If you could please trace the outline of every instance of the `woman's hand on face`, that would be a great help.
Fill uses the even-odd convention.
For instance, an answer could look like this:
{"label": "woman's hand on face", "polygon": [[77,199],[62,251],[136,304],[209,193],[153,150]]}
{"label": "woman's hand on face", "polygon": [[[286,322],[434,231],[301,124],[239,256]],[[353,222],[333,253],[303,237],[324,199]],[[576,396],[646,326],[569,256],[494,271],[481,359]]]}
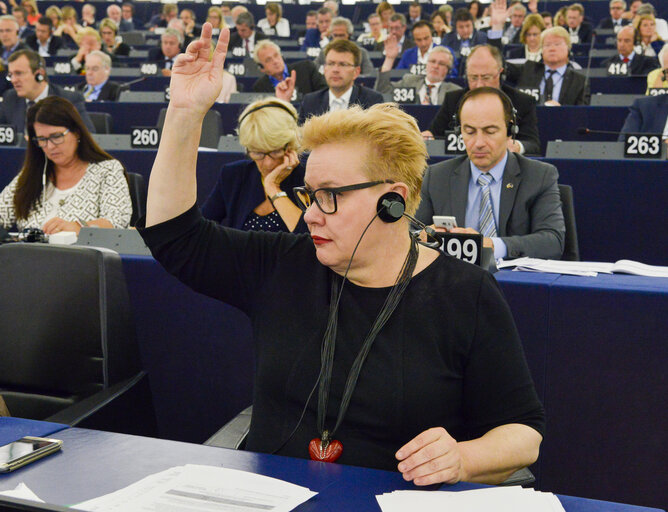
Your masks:
{"label": "woman's hand on face", "polygon": [[190,43],[185,53],[178,56],[172,70],[172,75],[170,83],[170,106],[174,108],[186,109],[203,116],[207,112],[218,96],[222,88],[224,64],[229,40],[229,29],[222,29],[216,46],[211,61],[209,59],[212,31],[212,26],[208,22],[203,25],[201,38]]}
{"label": "woman's hand on face", "polygon": [[405,480],[412,481],[416,485],[428,485],[436,483],[446,483],[453,484],[463,479],[463,473],[462,458],[457,441],[441,426],[424,431],[398,450],[395,457],[400,461],[398,468]]}
{"label": "woman's hand on face", "polygon": [[57,217],[54,217],[45,223],[42,229],[45,234],[52,234],[64,231],[72,231],[78,234],[81,228],[80,224],[76,222],[69,222]]}
{"label": "woman's hand on face", "polygon": [[270,173],[265,176],[264,181],[265,190],[273,187],[280,188],[280,184],[290,175],[292,171],[299,163],[297,153],[293,150],[288,150],[285,154],[282,162],[273,169]]}

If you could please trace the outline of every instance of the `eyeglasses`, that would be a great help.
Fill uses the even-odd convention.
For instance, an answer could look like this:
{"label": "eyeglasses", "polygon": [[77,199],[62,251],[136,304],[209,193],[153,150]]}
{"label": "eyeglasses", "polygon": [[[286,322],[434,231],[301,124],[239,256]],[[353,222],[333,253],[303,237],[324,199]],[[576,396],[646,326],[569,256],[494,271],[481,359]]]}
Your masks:
{"label": "eyeglasses", "polygon": [[344,62],[338,62],[326,61],[324,65],[326,67],[333,68],[331,67],[336,67],[345,69],[353,67],[355,67],[355,64],[348,63]]}
{"label": "eyeglasses", "polygon": [[334,214],[337,210],[337,201],[336,196],[344,192],[358,190],[369,188],[377,185],[389,183],[395,183],[391,180],[385,180],[381,181],[373,181],[340,187],[325,187],[314,190],[304,187],[293,187],[296,201],[298,207],[305,211],[315,202],[319,209],[325,214]]}
{"label": "eyeglasses", "polygon": [[467,79],[472,82],[476,82],[480,81],[484,82],[488,82],[494,79],[498,74],[498,72],[494,74],[474,75],[467,75]]}
{"label": "eyeglasses", "polygon": [[259,161],[264,159],[267,156],[275,160],[279,160],[284,156],[288,146],[287,144],[281,149],[279,149],[268,152],[250,151],[246,152],[249,158],[255,161]]}
{"label": "eyeglasses", "polygon": [[68,129],[61,133],[54,133],[47,137],[34,137],[30,140],[39,147],[46,147],[49,141],[50,142],[55,145],[59,145],[63,143],[65,135],[71,131]]}

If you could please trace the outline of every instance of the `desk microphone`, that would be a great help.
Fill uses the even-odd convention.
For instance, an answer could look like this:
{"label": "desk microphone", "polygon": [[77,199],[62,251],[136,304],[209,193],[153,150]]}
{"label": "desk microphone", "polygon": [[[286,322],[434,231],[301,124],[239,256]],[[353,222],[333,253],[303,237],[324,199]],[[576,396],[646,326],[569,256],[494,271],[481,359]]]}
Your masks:
{"label": "desk microphone", "polygon": [[121,83],[119,87],[119,91],[125,91],[129,90],[131,85],[144,81],[146,78],[145,76],[128,82],[122,83]]}
{"label": "desk microphone", "polygon": [[611,135],[616,135],[618,136],[624,133],[620,131],[612,131],[602,130],[590,129],[586,127],[579,127],[576,132],[580,135],[600,134]]}
{"label": "desk microphone", "polygon": [[589,76],[592,60],[592,51],[595,43],[596,37],[596,33],[595,29],[592,33],[592,37],[588,54],[588,60],[586,69],[585,74],[585,86],[588,84],[589,80]]}

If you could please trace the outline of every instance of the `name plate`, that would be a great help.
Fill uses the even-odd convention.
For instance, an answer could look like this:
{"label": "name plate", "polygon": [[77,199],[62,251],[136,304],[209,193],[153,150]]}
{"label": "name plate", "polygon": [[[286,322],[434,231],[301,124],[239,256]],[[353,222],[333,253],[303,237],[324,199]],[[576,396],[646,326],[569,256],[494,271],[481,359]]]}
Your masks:
{"label": "name plate", "polygon": [[360,44],[363,46],[374,46],[376,42],[374,38],[372,37],[366,37],[361,39]]}
{"label": "name plate", "polygon": [[169,102],[171,97],[170,91],[170,87],[168,86],[167,86],[164,91],[164,98],[166,102]]}
{"label": "name plate", "polygon": [[615,62],[617,63],[612,63],[607,67],[607,72],[609,76],[627,76],[629,73],[629,67],[627,63],[621,62]]}
{"label": "name plate", "polygon": [[317,47],[308,47],[306,50],[307,56],[314,58],[318,57],[321,51],[321,48]]}
{"label": "name plate", "polygon": [[540,90],[537,88],[533,89],[529,88],[518,88],[521,92],[530,96],[532,96],[538,103],[540,100]]}
{"label": "name plate", "polygon": [[140,67],[140,73],[144,76],[153,76],[157,75],[159,71],[159,67],[157,63],[142,63]]}
{"label": "name plate", "polygon": [[246,52],[244,47],[236,47],[232,49],[232,55],[238,57],[244,57],[246,56]]}
{"label": "name plate", "polygon": [[72,73],[72,66],[70,62],[56,62],[54,65],[54,73],[57,74],[61,75],[68,74]]}
{"label": "name plate", "polygon": [[160,140],[160,135],[159,130],[155,127],[131,127],[131,148],[157,148]]}
{"label": "name plate", "polygon": [[242,63],[232,63],[228,65],[228,72],[236,76],[242,76],[245,74],[246,68],[245,70],[245,65]]}
{"label": "name plate", "polygon": [[461,134],[458,135],[451,131],[449,132],[445,132],[445,154],[450,155],[461,155],[466,153],[466,147],[463,141]]}
{"label": "name plate", "polygon": [[661,146],[662,142],[660,134],[625,134],[624,147],[624,158],[661,159]]}
{"label": "name plate", "polygon": [[441,250],[446,254],[461,260],[480,266],[482,260],[483,234],[453,233],[439,233],[436,234],[442,241]]}
{"label": "name plate", "polygon": [[417,63],[412,65],[409,70],[411,74],[420,75],[425,75],[426,73],[426,65],[421,63]]}
{"label": "name plate", "polygon": [[401,103],[416,103],[418,96],[416,89],[411,87],[395,87],[392,92],[392,98],[394,102]]}
{"label": "name plate", "polygon": [[12,146],[16,145],[17,141],[17,136],[15,127],[11,125],[0,125],[0,145],[5,146]]}
{"label": "name plate", "polygon": [[663,95],[668,93],[668,88],[649,88],[648,90],[648,94],[652,96],[654,96]]}

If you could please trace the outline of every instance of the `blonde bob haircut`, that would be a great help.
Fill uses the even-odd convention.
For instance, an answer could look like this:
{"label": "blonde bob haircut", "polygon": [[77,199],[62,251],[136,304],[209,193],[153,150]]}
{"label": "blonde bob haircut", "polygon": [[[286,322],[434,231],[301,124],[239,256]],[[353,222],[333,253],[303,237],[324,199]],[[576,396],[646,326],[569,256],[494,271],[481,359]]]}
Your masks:
{"label": "blonde bob haircut", "polygon": [[[298,115],[296,110],[290,103],[271,96],[271,98],[256,101],[248,105],[238,118],[242,120],[237,129],[240,144],[248,150],[268,152],[286,147],[299,152],[300,146],[298,122]],[[278,105],[275,107],[266,107],[266,105]]]}
{"label": "blonde bob haircut", "polygon": [[99,25],[99,29],[100,33],[103,28],[107,28],[111,29],[114,33],[114,35],[118,35],[118,27],[115,21],[110,18],[105,18],[100,21]]}
{"label": "blonde bob haircut", "polygon": [[[51,5],[46,9],[45,14],[46,16],[50,18],[54,15],[56,16],[59,21],[62,21],[62,13],[61,9],[57,6],[55,5]],[[57,28],[54,24],[54,29]]]}
{"label": "blonde bob haircut", "polygon": [[74,19],[76,23],[78,19],[77,11],[71,6],[68,5],[63,7],[61,13],[62,11],[62,20],[65,21],[69,19]]}
{"label": "blonde bob haircut", "polygon": [[98,31],[91,27],[85,27],[76,34],[76,42],[80,45],[84,37],[89,36],[94,38],[101,43],[101,36]]}
{"label": "blonde bob haircut", "polygon": [[526,44],[526,34],[531,28],[536,27],[542,32],[546,29],[545,24],[543,17],[539,14],[529,14],[525,19],[522,26],[520,34],[520,44]]}
{"label": "blonde bob haircut", "polygon": [[408,188],[408,194],[406,198],[406,212],[411,215],[415,213],[419,204],[423,175],[427,165],[427,150],[416,121],[413,117],[404,112],[394,103],[384,103],[375,105],[366,110],[356,105],[346,110],[329,112],[319,116],[309,118],[305,123],[302,130],[302,145],[305,150],[310,151],[325,144],[334,143],[350,144],[359,141],[369,149],[362,167],[369,180],[391,180],[404,183]]}
{"label": "blonde bob haircut", "polygon": [[570,36],[566,29],[560,26],[556,26],[545,30],[541,33],[541,46],[542,48],[545,37],[552,36],[556,36],[562,38],[566,43],[570,52],[572,45]]}

